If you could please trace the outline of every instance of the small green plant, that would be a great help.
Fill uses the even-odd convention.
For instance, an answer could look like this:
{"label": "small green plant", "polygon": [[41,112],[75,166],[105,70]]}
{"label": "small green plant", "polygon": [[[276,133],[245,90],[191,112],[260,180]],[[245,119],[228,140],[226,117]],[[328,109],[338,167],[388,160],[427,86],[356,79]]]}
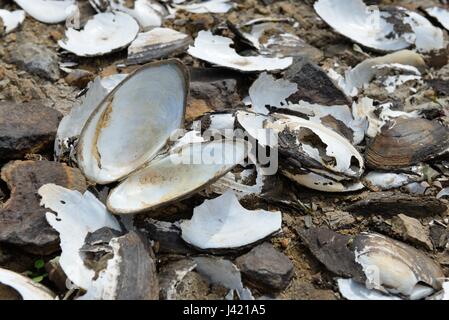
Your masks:
{"label": "small green plant", "polygon": [[24,274],[29,277],[35,282],[38,283],[42,282],[44,278],[48,276],[48,274],[45,270],[45,262],[43,259],[39,259],[34,262],[34,269],[32,270],[27,270]]}

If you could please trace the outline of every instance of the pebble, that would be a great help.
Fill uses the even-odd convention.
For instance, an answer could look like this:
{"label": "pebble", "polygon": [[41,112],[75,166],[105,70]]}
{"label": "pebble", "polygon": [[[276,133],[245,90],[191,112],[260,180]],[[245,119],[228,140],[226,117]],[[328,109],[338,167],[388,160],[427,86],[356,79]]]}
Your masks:
{"label": "pebble", "polygon": [[35,74],[43,78],[53,81],[59,80],[60,74],[58,60],[59,60],[57,54],[44,46],[31,43],[25,43],[17,46],[18,47],[11,51],[10,60],[21,68],[32,74]]}
{"label": "pebble", "polygon": [[433,250],[433,245],[430,239],[429,232],[429,228],[423,225],[420,221],[416,219],[403,214],[399,214],[392,219],[392,230],[396,233],[405,241],[422,246],[429,250]]}
{"label": "pebble", "polygon": [[287,256],[276,250],[270,243],[266,242],[254,248],[246,254],[236,259],[236,264],[241,271],[245,279],[253,286],[264,292],[279,291],[283,290],[288,286],[294,275],[293,264]]}

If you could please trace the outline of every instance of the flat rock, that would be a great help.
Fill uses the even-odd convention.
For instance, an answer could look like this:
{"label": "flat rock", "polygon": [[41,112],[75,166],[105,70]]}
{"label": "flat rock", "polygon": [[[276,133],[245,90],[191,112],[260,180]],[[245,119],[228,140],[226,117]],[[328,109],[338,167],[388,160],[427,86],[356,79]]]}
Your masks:
{"label": "flat rock", "polygon": [[336,275],[347,278],[353,278],[359,281],[364,281],[365,277],[361,266],[355,262],[355,257],[354,252],[350,249],[351,237],[334,232],[326,228],[311,228],[298,230],[298,234],[303,242],[308,248],[314,257],[319,261],[330,271]]}
{"label": "flat rock", "polygon": [[440,215],[446,211],[447,207],[441,200],[431,197],[413,195],[395,192],[372,192],[367,194],[364,198],[353,203],[347,206],[345,210],[351,213],[364,214],[376,214],[391,217],[402,213],[412,217],[423,217],[436,216]]}
{"label": "flat rock", "polygon": [[293,103],[297,103],[301,100],[314,104],[329,105],[350,105],[349,99],[346,96],[328,76],[325,71],[315,64],[305,59],[295,59],[295,61],[291,67],[285,72],[285,78],[297,84],[298,88],[298,91],[291,95],[287,100]]}
{"label": "flat rock", "polygon": [[59,79],[60,75],[57,54],[44,46],[28,42],[26,43],[20,44],[11,52],[10,57],[11,62],[12,62],[28,72],[49,80],[55,81]]}
{"label": "flat rock", "polygon": [[246,254],[236,259],[236,263],[244,277],[251,285],[262,291],[280,291],[285,289],[289,284],[293,277],[294,273],[293,264],[287,256],[277,250],[269,243],[266,242],[254,248]]}
{"label": "flat rock", "polygon": [[421,222],[415,218],[409,217],[403,214],[399,214],[392,219],[392,230],[398,235],[405,241],[425,247],[429,250],[433,250],[433,246],[429,236],[429,228],[421,224]]}
{"label": "flat rock", "polygon": [[48,150],[52,150],[56,133],[62,114],[55,110],[36,103],[17,104],[12,102],[7,101],[5,102],[0,102],[0,161],[19,159],[23,158],[28,153],[40,153]]}
{"label": "flat rock", "polygon": [[333,210],[335,211],[326,212],[325,215],[331,229],[339,229],[349,227],[353,224],[354,224],[356,220],[355,219],[352,215],[347,212],[338,210]]}
{"label": "flat rock", "polygon": [[8,243],[21,246],[28,251],[38,254],[48,254],[58,250],[58,233],[46,222],[45,213],[49,210],[40,206],[40,198],[37,191],[43,184],[52,183],[68,188],[83,192],[87,189],[85,178],[78,169],[69,167],[61,163],[46,161],[15,161],[9,163],[2,168],[1,173],[1,177],[7,184],[11,192],[9,199],[0,207],[0,242]]}

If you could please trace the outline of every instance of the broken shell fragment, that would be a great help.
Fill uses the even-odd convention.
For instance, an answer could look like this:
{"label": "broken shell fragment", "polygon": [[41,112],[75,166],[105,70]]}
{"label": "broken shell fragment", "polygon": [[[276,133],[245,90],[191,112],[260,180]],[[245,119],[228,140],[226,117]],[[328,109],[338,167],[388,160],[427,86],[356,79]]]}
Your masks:
{"label": "broken shell fragment", "polygon": [[212,200],[207,200],[201,205],[195,208],[192,219],[181,223],[182,237],[186,242],[197,248],[205,250],[210,249],[234,249],[246,246],[257,242],[271,235],[280,230],[282,221],[281,212],[271,212],[263,210],[250,211],[242,207],[232,191],[228,191],[221,196]]}
{"label": "broken shell fragment", "polygon": [[277,80],[272,76],[263,71],[254,82],[249,89],[249,94],[254,112],[264,114],[268,114],[268,109],[265,107],[275,107],[279,108],[287,104],[286,99],[298,90],[297,85],[287,80],[281,79]]}
{"label": "broken shell fragment", "polygon": [[67,277],[77,286],[84,289],[88,289],[95,274],[94,270],[88,268],[84,263],[79,251],[83,246],[87,235],[101,228],[107,227],[121,232],[121,227],[114,217],[107,211],[105,207],[94,195],[87,191],[83,194],[77,191],[70,190],[53,184],[46,184],[37,191],[42,198],[41,205],[51,209],[57,213],[47,212],[46,217],[49,224],[58,231],[61,240],[60,244],[62,251],[59,262]]}
{"label": "broken shell fragment", "polygon": [[[377,76],[384,75],[386,69],[396,69],[400,66],[402,66],[402,71],[411,71],[415,74],[419,74],[426,69],[426,65],[421,55],[409,50],[403,50],[380,57],[367,59],[356,66],[352,69],[345,72],[345,78],[341,78],[335,77],[340,87],[348,96],[356,96],[361,88],[367,85]],[[417,69],[412,69],[411,67],[415,67]]]}
{"label": "broken shell fragment", "polygon": [[351,192],[360,190],[366,188],[362,183],[358,181],[348,180],[337,181],[333,179],[328,178],[313,172],[298,172],[300,171],[294,173],[284,169],[283,174],[291,180],[301,185],[314,190],[326,192],[333,192],[337,193],[342,192]]}
{"label": "broken shell fragment", "polygon": [[141,64],[149,61],[155,59],[163,58],[175,53],[183,52],[191,42],[191,38],[186,34],[167,28],[156,28],[144,33],[139,33],[137,37],[128,48],[128,55],[127,64]]}
{"label": "broken shell fragment", "polygon": [[231,9],[235,7],[235,5],[232,1],[228,0],[206,0],[204,1],[202,0],[198,3],[174,5],[175,8],[187,11],[193,13],[226,13]]}
{"label": "broken shell fragment", "polygon": [[279,136],[279,144],[280,152],[288,156],[290,161],[301,163],[309,168],[329,170],[332,174],[343,176],[349,178],[356,178],[360,177],[364,169],[364,162],[363,158],[347,139],[330,129],[320,124],[293,116],[287,115],[275,114],[276,121],[267,123],[267,128],[272,128],[278,132]]}
{"label": "broken shell fragment", "polygon": [[449,30],[449,11],[443,8],[435,7],[430,7],[425,9],[425,11],[431,16],[437,19],[440,24],[447,30]]}
{"label": "broken shell fragment", "polygon": [[383,126],[380,132],[367,147],[366,154],[367,167],[386,170],[407,167],[425,161],[429,160],[446,152],[449,147],[449,130],[445,127],[437,122],[420,118],[410,119],[399,117]]}
{"label": "broken shell fragment", "polygon": [[281,70],[286,68],[292,64],[292,58],[272,58],[261,56],[240,56],[234,49],[230,47],[232,40],[228,38],[214,35],[209,31],[200,31],[195,39],[193,46],[190,46],[187,52],[194,57],[208,62],[217,65],[246,72],[260,71]]}
{"label": "broken shell fragment", "polygon": [[73,7],[75,3],[75,0],[14,0],[27,14],[31,16],[35,19],[41,22],[50,24],[57,23],[65,21],[71,12],[71,7]]}
{"label": "broken shell fragment", "polygon": [[407,48],[411,44],[405,39],[394,33],[394,25],[387,21],[377,7],[367,7],[362,0],[349,0],[345,1],[329,0],[320,0],[315,2],[314,6],[315,10],[322,19],[334,29],[341,34],[366,47],[383,51],[395,51]]}
{"label": "broken shell fragment", "polygon": [[107,205],[111,212],[118,214],[127,214],[150,210],[174,201],[185,198],[203,189],[209,184],[214,182],[244,160],[246,156],[246,145],[243,141],[221,140],[186,145],[176,151],[155,159],[142,169],[130,175],[121,183],[111,191],[107,201]]}
{"label": "broken shell fragment", "polygon": [[369,288],[378,290],[382,292],[398,294],[414,299],[421,299],[433,293],[442,289],[442,282],[444,275],[440,267],[423,253],[412,247],[398,241],[393,240],[381,235],[372,233],[362,233],[358,236],[354,238],[353,244],[356,260],[362,267],[367,278],[366,285]]}
{"label": "broken shell fragment", "polygon": [[[9,11],[4,9],[0,9],[0,19],[3,23],[4,29],[5,27],[4,31],[6,34],[10,32],[15,30],[20,24],[22,24],[25,18],[25,11],[21,10]],[[0,34],[2,33],[1,31]]]}
{"label": "broken shell fragment", "polygon": [[19,293],[23,300],[55,300],[55,294],[45,287],[29,278],[15,272],[6,269],[0,268],[0,284],[7,285],[15,290]]}
{"label": "broken shell fragment", "polygon": [[166,61],[145,65],[134,72],[116,87],[98,106],[91,116],[82,130],[77,148],[77,159],[80,168],[89,179],[98,183],[104,184],[112,182],[122,178],[139,168],[154,157],[167,142],[172,132],[180,127],[183,121],[188,85],[188,75],[183,65],[175,60],[166,60]]}
{"label": "broken shell fragment", "polygon": [[157,27],[161,26],[164,18],[168,13],[166,9],[162,5],[155,1],[151,0],[135,0],[131,1],[127,0],[109,0],[110,5],[112,10],[117,10],[128,14],[134,18],[139,24],[143,30],[146,30],[153,27]]}
{"label": "broken shell fragment", "polygon": [[79,298],[79,300],[158,300],[159,296],[159,289],[155,261],[151,255],[154,255],[148,246],[136,232],[132,231],[125,235],[111,239],[109,245],[112,249],[113,257],[108,260],[106,268],[100,271],[98,277],[91,281],[90,286],[86,289],[87,293]]}
{"label": "broken shell fragment", "polygon": [[236,292],[240,300],[254,300],[251,291],[247,288],[243,286],[240,270],[231,261],[210,256],[201,256],[193,258],[193,259],[197,265],[196,267],[196,271],[206,278],[212,284],[219,284],[230,290],[230,292],[227,296],[227,300],[233,300],[234,292]]}
{"label": "broken shell fragment", "polygon": [[138,24],[132,17],[127,14],[119,12],[113,13],[108,12],[94,15],[92,19],[87,22],[83,29],[79,31],[72,28],[67,29],[65,34],[66,39],[57,41],[60,47],[79,56],[86,57],[98,56],[110,53],[126,47],[135,39],[139,30]]}

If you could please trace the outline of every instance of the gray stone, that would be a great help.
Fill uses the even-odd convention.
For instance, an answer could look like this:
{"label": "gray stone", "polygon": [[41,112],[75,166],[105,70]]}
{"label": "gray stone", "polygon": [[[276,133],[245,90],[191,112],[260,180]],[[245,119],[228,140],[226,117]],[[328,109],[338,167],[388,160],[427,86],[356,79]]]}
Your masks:
{"label": "gray stone", "polygon": [[62,117],[61,113],[55,110],[36,103],[17,104],[9,101],[4,102],[0,102],[0,161],[17,159],[21,159],[28,153],[38,153],[53,150],[53,146],[55,137],[59,123]]}
{"label": "gray stone", "polygon": [[344,228],[351,226],[355,221],[355,219],[352,215],[347,212],[338,210],[333,210],[335,211],[326,212],[325,215],[330,227],[333,229],[337,229]]}
{"label": "gray stone", "polygon": [[269,243],[266,242],[254,248],[246,254],[236,259],[236,263],[246,280],[254,287],[265,292],[285,290],[284,289],[288,286],[294,275],[293,264],[287,256],[277,250]]}
{"label": "gray stone", "polygon": [[433,246],[429,234],[429,228],[422,225],[420,221],[414,218],[407,216],[403,214],[400,214],[392,219],[392,230],[400,237],[405,241],[424,247],[429,250],[433,250]]}
{"label": "gray stone", "polygon": [[19,44],[11,53],[10,57],[10,61],[14,63],[31,74],[35,74],[43,78],[54,81],[58,80],[60,76],[57,54],[44,46],[28,42],[28,43]]}
{"label": "gray stone", "polygon": [[9,163],[2,168],[1,173],[2,180],[6,182],[11,191],[10,197],[2,206],[0,210],[0,242],[22,246],[28,251],[37,254],[49,254],[59,249],[58,242],[59,238],[58,233],[46,222],[45,213],[49,210],[40,206],[40,198],[36,191],[43,185],[49,183],[54,183],[61,186],[83,192],[86,190],[86,181],[79,169],[69,167],[61,163],[46,161],[15,161]]}

